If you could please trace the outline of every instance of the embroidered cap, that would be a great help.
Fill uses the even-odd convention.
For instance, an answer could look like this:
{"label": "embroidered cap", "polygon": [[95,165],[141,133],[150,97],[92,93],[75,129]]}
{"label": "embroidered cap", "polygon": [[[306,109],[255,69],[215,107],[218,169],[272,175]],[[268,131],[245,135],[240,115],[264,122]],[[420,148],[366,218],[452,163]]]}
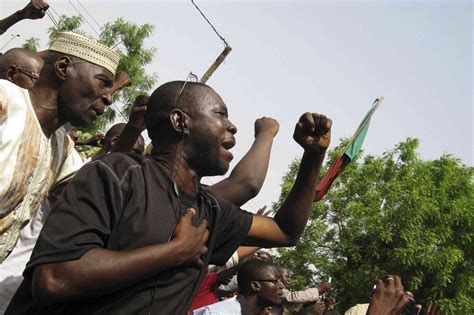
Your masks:
{"label": "embroidered cap", "polygon": [[104,68],[115,74],[118,63],[120,59],[120,55],[105,45],[100,43],[96,40],[73,32],[60,32],[55,40],[49,49],[50,50],[74,56]]}

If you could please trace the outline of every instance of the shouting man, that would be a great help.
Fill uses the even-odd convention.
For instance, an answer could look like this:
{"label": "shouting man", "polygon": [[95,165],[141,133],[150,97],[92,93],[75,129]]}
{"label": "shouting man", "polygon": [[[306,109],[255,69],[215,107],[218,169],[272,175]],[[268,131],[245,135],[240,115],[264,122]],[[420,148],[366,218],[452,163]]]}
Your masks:
{"label": "shouting man", "polygon": [[176,81],[164,84],[153,93],[147,106],[146,125],[155,149],[150,156],[143,156],[112,153],[83,167],[66,188],[47,221],[24,274],[25,279],[6,313],[36,312],[40,314],[66,313],[91,314],[103,313],[126,314],[136,313],[185,314],[190,305],[209,264],[223,265],[240,245],[265,247],[294,246],[303,232],[313,200],[315,183],[330,140],[331,120],[322,115],[307,113],[302,115],[295,129],[294,138],[305,150],[294,186],[274,218],[255,215],[241,210],[232,203],[214,196],[201,186],[200,181],[203,176],[223,175],[227,170],[234,155],[229,151],[235,144],[234,135],[238,130],[229,119],[227,108],[220,96],[209,86],[197,83]]}

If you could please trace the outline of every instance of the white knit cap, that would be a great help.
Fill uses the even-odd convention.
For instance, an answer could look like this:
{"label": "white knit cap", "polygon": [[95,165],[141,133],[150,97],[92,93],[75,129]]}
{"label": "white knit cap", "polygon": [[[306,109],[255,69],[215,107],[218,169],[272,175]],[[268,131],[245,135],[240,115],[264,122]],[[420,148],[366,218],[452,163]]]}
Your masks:
{"label": "white knit cap", "polygon": [[120,59],[120,55],[105,45],[100,43],[96,40],[73,32],[60,32],[55,40],[49,49],[50,50],[74,56],[104,68],[115,74],[118,63]]}

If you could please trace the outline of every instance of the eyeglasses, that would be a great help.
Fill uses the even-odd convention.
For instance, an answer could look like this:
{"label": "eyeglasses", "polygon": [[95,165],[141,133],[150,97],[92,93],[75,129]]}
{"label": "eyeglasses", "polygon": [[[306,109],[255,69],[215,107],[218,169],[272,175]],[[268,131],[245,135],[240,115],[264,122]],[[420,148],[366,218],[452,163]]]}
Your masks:
{"label": "eyeglasses", "polygon": [[272,283],[277,284],[278,282],[282,282],[281,281],[280,279],[254,279],[253,281],[271,282]]}
{"label": "eyeglasses", "polygon": [[34,80],[38,80],[40,75],[35,72],[30,71],[17,66],[16,65],[16,69],[27,76],[31,79]]}

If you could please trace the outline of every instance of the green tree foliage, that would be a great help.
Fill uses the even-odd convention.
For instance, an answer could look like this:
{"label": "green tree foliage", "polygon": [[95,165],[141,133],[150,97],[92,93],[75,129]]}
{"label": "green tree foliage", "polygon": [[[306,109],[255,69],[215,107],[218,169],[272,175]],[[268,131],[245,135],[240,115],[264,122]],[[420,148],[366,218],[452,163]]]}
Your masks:
{"label": "green tree foliage", "polygon": [[[86,158],[91,158],[97,153],[100,151],[101,147],[86,145],[76,145],[75,147],[76,151],[83,155]],[[91,138],[94,137],[95,133],[92,133],[84,131],[77,130],[76,132],[76,136],[80,139],[86,140]]]}
{"label": "green tree foliage", "polygon": [[36,52],[38,51],[39,43],[39,38],[32,37],[28,39],[27,39],[23,45],[22,44],[22,48],[28,49],[28,50]]}
{"label": "green tree foliage", "polygon": [[[418,139],[408,139],[379,157],[369,155],[351,162],[323,200],[314,204],[309,223],[297,247],[279,250],[279,262],[293,270],[293,286],[297,289],[332,278],[340,309],[345,311],[349,307],[358,303],[367,303],[374,278],[386,274],[396,274],[401,276],[406,290],[414,291],[417,302],[426,303],[429,299],[439,302],[445,314],[474,314],[474,249],[472,245],[474,237],[474,168],[461,164],[459,160],[446,154],[435,160],[425,161],[419,158],[416,151],[419,144]],[[283,180],[280,200],[274,205],[275,209],[287,195],[296,177],[299,161],[295,159]],[[335,159],[342,149],[343,144],[330,153],[327,166]]]}
{"label": "green tree foliage", "polygon": [[82,34],[86,33],[80,30],[80,28],[84,21],[82,16],[73,16],[69,17],[65,15],[61,15],[58,21],[57,25],[48,28],[49,41],[48,42],[48,47],[53,43],[56,38],[58,33],[67,31],[76,32]]}
{"label": "green tree foliage", "polygon": [[125,105],[124,112],[128,117],[133,102],[137,96],[152,89],[157,81],[157,74],[148,75],[144,68],[152,62],[156,51],[154,47],[147,49],[144,46],[144,42],[152,33],[154,29],[153,25],[146,23],[140,26],[136,24],[125,21],[122,17],[115,21],[104,25],[100,38],[101,42],[110,47],[118,47],[122,53],[122,57],[118,66],[117,72],[124,71],[132,78],[132,85],[115,94],[114,101],[118,101]]}

